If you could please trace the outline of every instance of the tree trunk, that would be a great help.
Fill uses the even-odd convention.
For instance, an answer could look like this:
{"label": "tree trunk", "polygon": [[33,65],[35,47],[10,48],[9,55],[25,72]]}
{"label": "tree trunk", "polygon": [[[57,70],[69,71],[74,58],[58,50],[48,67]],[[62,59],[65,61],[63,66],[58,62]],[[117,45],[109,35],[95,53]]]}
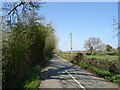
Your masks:
{"label": "tree trunk", "polygon": [[91,50],[91,55],[93,55],[93,50]]}

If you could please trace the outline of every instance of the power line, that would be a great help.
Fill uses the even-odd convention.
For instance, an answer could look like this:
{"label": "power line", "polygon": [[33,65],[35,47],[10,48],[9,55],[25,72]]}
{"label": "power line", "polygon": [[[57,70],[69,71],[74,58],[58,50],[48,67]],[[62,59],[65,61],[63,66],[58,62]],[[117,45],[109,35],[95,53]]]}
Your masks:
{"label": "power line", "polygon": [[61,48],[65,47],[65,46],[67,43],[70,37],[70,35],[69,35],[65,42],[62,46]]}

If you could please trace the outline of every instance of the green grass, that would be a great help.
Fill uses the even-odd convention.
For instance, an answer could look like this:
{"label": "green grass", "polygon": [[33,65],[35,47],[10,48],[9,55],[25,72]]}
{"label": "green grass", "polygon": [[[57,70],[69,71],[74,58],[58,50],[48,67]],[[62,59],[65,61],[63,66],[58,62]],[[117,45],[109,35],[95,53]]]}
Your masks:
{"label": "green grass", "polygon": [[[48,62],[48,60],[45,61],[41,63],[43,64],[39,65],[35,65],[37,66],[29,70],[28,74],[26,76],[27,79],[26,82],[23,87],[26,88],[39,88],[40,83],[41,81],[40,82],[41,78],[41,74],[40,73],[42,68],[45,67],[45,66]],[[50,57],[49,58],[50,60]]]}
{"label": "green grass", "polygon": [[[118,57],[120,56],[108,55],[85,55],[85,57],[90,58],[94,58],[106,60],[118,60]],[[71,55],[72,54],[68,53],[63,54],[66,56],[71,56]],[[78,54],[73,53],[72,56],[75,56]],[[66,58],[68,57],[64,57]]]}
{"label": "green grass", "polygon": [[36,80],[38,79],[34,80],[33,81],[28,83],[28,84],[25,85],[25,88],[38,88],[39,83],[40,85],[40,80]]}
{"label": "green grass", "polygon": [[97,72],[95,73],[104,77],[105,76],[109,76],[113,74],[107,70],[103,70],[91,65],[83,63],[78,62],[77,64],[85,68],[87,68],[95,72]]}
{"label": "green grass", "polygon": [[61,56],[61,57],[70,61],[72,59],[69,57]]}
{"label": "green grass", "polygon": [[75,64],[76,64],[85,68],[89,69],[94,72],[98,75],[102,76],[103,77],[112,81],[120,84],[120,75],[118,75],[114,73],[112,73],[107,70],[100,69],[94,66],[87,64],[74,61],[71,62]]}
{"label": "green grass", "polygon": [[40,83],[40,73],[41,67],[37,65],[37,66],[32,69],[30,73],[29,71],[27,78],[30,78],[28,79],[27,80],[23,87],[26,88],[38,88]]}
{"label": "green grass", "polygon": [[[71,62],[85,68],[90,70],[97,74],[97,75],[101,75],[100,76],[110,80],[112,81],[120,84],[120,75],[119,75],[115,73],[113,73],[107,70],[104,70],[89,64],[78,62],[74,60],[71,61]],[[66,59],[68,58],[64,57],[62,57]]]}
{"label": "green grass", "polygon": [[94,58],[107,60],[118,60],[118,56],[105,55],[100,55],[102,56],[98,55],[93,56],[89,55],[85,55],[85,57],[90,58]]}

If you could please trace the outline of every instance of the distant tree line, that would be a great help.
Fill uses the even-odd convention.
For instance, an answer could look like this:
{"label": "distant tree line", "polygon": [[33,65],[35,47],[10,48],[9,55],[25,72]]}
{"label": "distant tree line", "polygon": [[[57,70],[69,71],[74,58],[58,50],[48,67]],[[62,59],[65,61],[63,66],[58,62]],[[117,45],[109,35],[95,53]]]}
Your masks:
{"label": "distant tree line", "polygon": [[[100,38],[91,37],[90,39],[89,37],[89,39],[85,41],[84,47],[85,47],[87,51],[90,51],[91,55],[94,55],[96,51],[102,51],[111,52],[116,50],[110,45],[108,43],[107,45],[103,43],[100,39]],[[117,49],[116,49],[117,51],[119,50]]]}

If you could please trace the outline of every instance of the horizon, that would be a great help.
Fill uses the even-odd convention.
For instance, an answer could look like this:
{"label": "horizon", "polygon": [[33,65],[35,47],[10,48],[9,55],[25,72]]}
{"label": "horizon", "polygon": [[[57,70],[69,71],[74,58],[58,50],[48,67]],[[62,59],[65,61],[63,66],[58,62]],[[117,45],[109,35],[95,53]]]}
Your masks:
{"label": "horizon", "polygon": [[113,18],[114,16],[117,21],[118,17],[118,3],[116,2],[46,2],[41,9],[40,13],[46,18],[46,22],[53,22],[53,26],[56,30],[56,35],[58,38],[59,39],[58,44],[58,49],[65,51],[69,51],[70,49],[70,40],[66,41],[71,31],[73,36],[72,42],[73,40],[73,50],[85,50],[84,45],[84,41],[90,39],[88,38],[93,37],[100,38],[103,43],[111,45],[113,48],[117,48],[118,46],[118,39],[117,37],[113,37],[117,34],[117,30],[114,30],[115,26],[113,26],[114,23]]}

